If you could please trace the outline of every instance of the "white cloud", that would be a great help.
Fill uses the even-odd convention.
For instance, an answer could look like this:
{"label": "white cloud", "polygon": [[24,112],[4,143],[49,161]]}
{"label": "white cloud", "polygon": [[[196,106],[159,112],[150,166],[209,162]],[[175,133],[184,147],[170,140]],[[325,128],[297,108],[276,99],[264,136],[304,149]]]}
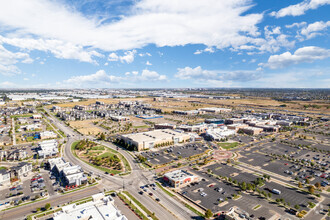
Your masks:
{"label": "white cloud", "polygon": [[5,48],[0,44],[0,74],[8,76],[16,75],[21,73],[21,70],[17,67],[14,65],[19,62],[26,63],[32,63],[33,61],[27,53],[17,52],[15,53],[10,51]]}
{"label": "white cloud", "polygon": [[193,53],[196,55],[200,54],[204,52],[213,53],[215,52],[215,49],[212,47],[208,47],[202,50],[198,50],[195,52]]}
{"label": "white cloud", "polygon": [[117,84],[138,83],[142,81],[150,82],[151,81],[164,81],[168,79],[165,75],[161,75],[155,71],[151,71],[146,69],[142,71],[141,75],[140,76],[138,71],[126,72],[122,76],[118,76],[107,74],[104,70],[100,70],[95,73],[88,75],[84,75],[74,76],[68,79],[63,81],[65,85],[70,86],[76,86],[95,87],[95,85],[110,85]]}
{"label": "white cloud", "polygon": [[141,57],[148,56],[150,56],[148,57],[153,56],[148,52],[144,53],[139,53],[140,58]]}
{"label": "white cloud", "polygon": [[135,54],[138,52],[135,50],[131,50],[133,51],[128,51],[124,52],[124,55],[123,56],[119,56],[115,53],[113,52],[110,54],[109,55],[108,60],[111,61],[120,61],[122,63],[127,62],[125,63],[129,63],[128,64],[133,62],[135,57]]}
{"label": "white cloud", "polygon": [[125,62],[128,63],[128,64],[133,62],[135,57],[136,51],[137,50],[131,50],[133,51],[128,51],[124,52],[124,55],[123,56],[119,56],[119,60],[123,63]]}
{"label": "white cloud", "polygon": [[330,4],[330,0],[305,0],[301,2],[300,3],[283,8],[277,12],[274,11],[269,14],[272,16],[276,16],[274,17],[279,18],[287,16],[297,16],[305,14],[305,13],[307,10],[316,9],[321,6],[325,5]]}
{"label": "white cloud", "polygon": [[129,50],[143,47],[149,44],[154,44],[161,47],[166,46],[181,46],[189,44],[203,44],[209,47],[213,46],[220,49],[233,46],[237,46],[249,43],[259,34],[257,24],[263,19],[263,14],[245,14],[253,5],[250,0],[233,0],[229,1],[209,0],[170,0],[166,1],[160,0],[145,0],[137,1],[125,16],[121,16],[120,19],[102,24],[97,17],[91,18],[86,17],[72,8],[64,5],[63,1],[37,0],[22,1],[18,0],[10,1],[0,2],[0,22],[1,26],[13,31],[19,37],[30,35],[39,37],[43,39],[59,40],[61,42],[65,42],[65,46],[72,49],[71,54],[56,54],[60,57],[77,57],[90,63],[90,56],[99,56],[95,52],[89,51],[82,55],[75,54],[77,50],[82,53],[86,47],[106,51]]}
{"label": "white cloud", "polygon": [[271,69],[276,69],[286,67],[295,64],[305,63],[306,62],[310,63],[316,60],[321,60],[326,58],[330,56],[330,50],[321,48],[319,47],[311,46],[307,46],[309,47],[304,47],[297,49],[292,55],[290,52],[286,52],[279,55],[274,55],[270,56],[267,63],[266,64],[260,63],[259,66],[269,67]]}
{"label": "white cloud", "polygon": [[146,63],[146,65],[152,66],[151,65],[153,64],[148,61]]}
{"label": "white cloud", "polygon": [[109,64],[107,61],[105,64],[104,62],[104,66],[108,66]]}
{"label": "white cloud", "polygon": [[330,25],[330,21],[324,22],[322,21],[318,21],[308,25],[307,27],[302,28],[301,32],[300,30],[301,35],[305,36],[308,40],[309,39],[321,34],[319,32],[327,29]]}
{"label": "white cloud", "polygon": [[63,59],[76,59],[83,62],[96,63],[93,59],[93,57],[103,57],[103,55],[99,53],[95,50],[88,49],[84,49],[83,46],[78,46],[72,43],[60,41],[61,40],[46,40],[42,39],[22,38],[7,38],[0,35],[0,43],[4,43],[30,51],[33,50],[38,50],[46,52],[51,52],[56,58]]}
{"label": "white cloud", "polygon": [[113,53],[109,54],[108,59],[110,61],[118,61],[119,59],[118,55],[116,53],[112,52]]}
{"label": "white cloud", "polygon": [[301,23],[294,23],[290,25],[285,25],[286,28],[292,28],[297,27],[298,28],[306,25],[308,23],[304,22],[299,22]]}
{"label": "white cloud", "polygon": [[30,79],[28,78],[23,78],[24,81],[28,81]]}
{"label": "white cloud", "polygon": [[103,70],[100,70],[95,73],[90,75],[86,75],[74,76],[64,81],[66,83],[75,85],[86,84],[98,84],[102,83],[109,84],[120,81],[121,79],[121,77],[119,77],[111,75],[105,74],[107,73]]}
{"label": "white cloud", "polygon": [[192,79],[204,81],[208,81],[212,80],[224,82],[227,81],[236,81],[241,82],[248,81],[256,79],[260,77],[260,73],[256,71],[238,70],[233,71],[221,70],[204,70],[199,66],[195,68],[188,67],[182,68],[178,68],[178,73],[174,76],[176,77],[183,80]]}
{"label": "white cloud", "polygon": [[165,75],[161,75],[156,72],[157,71],[151,71],[146,69],[144,70],[143,70],[140,77],[138,77],[139,80],[152,81],[160,81],[167,80],[167,76]]}

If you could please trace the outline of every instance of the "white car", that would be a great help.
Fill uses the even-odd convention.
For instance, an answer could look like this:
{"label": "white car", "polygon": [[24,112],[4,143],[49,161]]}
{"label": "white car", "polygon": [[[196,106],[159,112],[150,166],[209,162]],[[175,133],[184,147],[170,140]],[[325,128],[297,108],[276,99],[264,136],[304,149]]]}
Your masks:
{"label": "white car", "polygon": [[208,195],[204,192],[203,192],[199,194],[204,197]]}

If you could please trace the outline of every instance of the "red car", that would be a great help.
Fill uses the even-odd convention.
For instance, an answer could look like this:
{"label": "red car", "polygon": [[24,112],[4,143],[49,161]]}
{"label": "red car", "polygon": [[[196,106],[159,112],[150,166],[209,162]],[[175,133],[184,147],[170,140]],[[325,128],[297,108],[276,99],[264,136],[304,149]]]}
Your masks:
{"label": "red car", "polygon": [[12,187],[8,190],[12,191],[16,189],[15,185],[14,187]]}
{"label": "red car", "polygon": [[36,180],[38,179],[34,178],[30,180],[32,181],[31,182]]}
{"label": "red car", "polygon": [[288,163],[286,163],[283,165],[288,165]]}
{"label": "red car", "polygon": [[213,187],[215,185],[212,184],[210,185],[209,186],[209,187]]}

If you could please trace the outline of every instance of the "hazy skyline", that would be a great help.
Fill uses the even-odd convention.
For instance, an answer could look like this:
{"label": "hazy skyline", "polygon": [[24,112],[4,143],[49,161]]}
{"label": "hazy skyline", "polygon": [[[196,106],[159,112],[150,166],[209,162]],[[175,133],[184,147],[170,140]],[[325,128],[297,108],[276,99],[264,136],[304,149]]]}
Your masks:
{"label": "hazy skyline", "polygon": [[289,1],[211,0],[170,0],[166,1],[158,0],[116,0],[108,2],[97,0],[74,1],[70,0],[47,1],[35,0],[23,1],[14,0],[0,2],[0,88],[144,88],[215,87],[326,88],[330,88],[329,45],[329,18],[330,0]]}

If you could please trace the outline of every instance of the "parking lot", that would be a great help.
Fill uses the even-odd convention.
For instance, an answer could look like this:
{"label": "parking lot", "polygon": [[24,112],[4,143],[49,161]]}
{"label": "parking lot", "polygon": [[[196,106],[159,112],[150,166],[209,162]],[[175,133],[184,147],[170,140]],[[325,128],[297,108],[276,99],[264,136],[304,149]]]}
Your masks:
{"label": "parking lot", "polygon": [[163,164],[168,163],[172,161],[177,160],[181,158],[188,158],[188,157],[203,153],[204,152],[208,149],[207,145],[203,145],[199,143],[189,143],[191,144],[186,144],[182,146],[175,146],[164,149],[163,149],[156,151],[142,152],[141,155],[145,157],[150,163],[155,164]]}
{"label": "parking lot", "polygon": [[[240,189],[229,184],[223,182],[210,175],[207,174],[203,171],[199,172],[193,171],[203,179],[197,184],[193,185],[189,185],[181,189],[181,193],[185,196],[193,200],[198,203],[204,207],[211,209],[214,213],[222,211],[228,211],[231,207],[235,206],[239,207],[245,211],[257,217],[264,217],[267,219],[271,218],[274,214],[273,209],[277,212],[284,212],[280,208],[272,206],[265,200],[256,195],[253,195],[242,193],[240,198],[236,200],[232,200],[232,194],[237,194],[240,190]],[[254,208],[259,205],[261,207],[254,211]],[[218,167],[210,167],[209,165],[208,169],[212,168],[216,169]],[[223,200],[223,202],[219,204],[219,200]],[[227,173],[226,169],[222,169]],[[254,176],[249,179],[255,178]],[[227,201],[225,201],[227,197]]]}
{"label": "parking lot", "polygon": [[25,178],[24,179],[21,183],[15,184],[7,188],[0,191],[0,200],[5,201],[9,201],[9,202],[13,201],[15,205],[17,205],[19,201],[25,201],[32,200],[36,198],[41,197],[45,195],[45,189],[50,195],[54,195],[55,193],[54,189],[48,175],[48,174],[43,173],[45,174],[32,175],[28,175],[30,176]]}

